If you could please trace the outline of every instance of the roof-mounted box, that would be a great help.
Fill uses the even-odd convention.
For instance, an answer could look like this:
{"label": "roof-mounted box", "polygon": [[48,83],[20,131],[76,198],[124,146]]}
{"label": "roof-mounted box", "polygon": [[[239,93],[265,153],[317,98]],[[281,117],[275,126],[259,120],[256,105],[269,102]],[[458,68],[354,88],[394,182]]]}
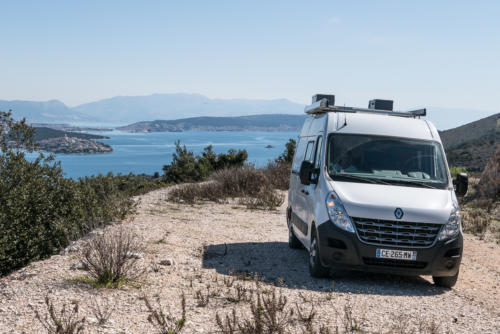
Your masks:
{"label": "roof-mounted box", "polygon": [[313,104],[323,99],[326,99],[328,102],[328,106],[334,106],[335,104],[335,95],[319,94],[317,94],[312,97],[312,102]]}
{"label": "roof-mounted box", "polygon": [[373,99],[374,100],[370,100],[369,103],[368,108],[371,109],[383,110],[392,111],[393,109],[393,101],[391,100]]}

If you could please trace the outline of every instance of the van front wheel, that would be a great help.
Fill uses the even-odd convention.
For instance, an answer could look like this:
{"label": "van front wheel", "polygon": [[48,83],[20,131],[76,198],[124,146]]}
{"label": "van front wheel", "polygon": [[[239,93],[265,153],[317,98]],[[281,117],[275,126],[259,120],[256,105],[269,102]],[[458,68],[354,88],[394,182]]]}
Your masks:
{"label": "van front wheel", "polygon": [[314,230],[311,242],[309,256],[310,254],[309,263],[309,270],[312,277],[320,278],[327,277],[329,273],[329,269],[321,264],[319,250],[316,233]]}
{"label": "van front wheel", "polygon": [[439,277],[433,276],[433,280],[435,285],[442,287],[448,288],[452,288],[456,283],[458,278],[459,273],[457,271],[457,274],[453,276],[445,277]]}

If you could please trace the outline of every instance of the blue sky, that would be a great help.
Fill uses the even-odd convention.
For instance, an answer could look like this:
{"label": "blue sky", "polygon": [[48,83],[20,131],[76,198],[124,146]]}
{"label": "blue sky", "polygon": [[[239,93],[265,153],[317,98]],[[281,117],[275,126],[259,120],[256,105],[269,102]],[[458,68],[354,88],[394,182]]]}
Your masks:
{"label": "blue sky", "polygon": [[56,98],[71,106],[117,95],[145,95],[155,93],[198,93],[214,98],[254,98],[263,99],[286,98],[299,103],[309,103],[311,95],[318,92],[335,92],[339,104],[365,106],[370,98],[393,98],[397,108],[433,106],[492,111],[498,111],[500,84],[500,1],[206,1],[2,1],[0,5],[0,99],[48,100]]}

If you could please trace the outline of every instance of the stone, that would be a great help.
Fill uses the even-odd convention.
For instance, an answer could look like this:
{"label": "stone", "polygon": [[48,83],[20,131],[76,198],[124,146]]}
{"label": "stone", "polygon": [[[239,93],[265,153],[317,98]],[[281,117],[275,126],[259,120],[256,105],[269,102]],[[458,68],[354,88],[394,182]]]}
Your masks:
{"label": "stone", "polygon": [[127,256],[128,258],[135,259],[141,259],[142,257],[140,253],[128,253]]}
{"label": "stone", "polygon": [[81,263],[75,263],[71,265],[70,270],[84,270],[86,269],[84,265]]}
{"label": "stone", "polygon": [[169,266],[175,265],[175,260],[171,259],[164,259],[159,262],[160,265]]}

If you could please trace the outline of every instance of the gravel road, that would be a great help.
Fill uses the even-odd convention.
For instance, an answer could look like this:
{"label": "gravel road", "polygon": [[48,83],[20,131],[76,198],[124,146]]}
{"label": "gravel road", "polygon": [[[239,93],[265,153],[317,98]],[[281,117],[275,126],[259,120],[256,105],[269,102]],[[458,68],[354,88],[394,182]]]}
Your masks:
{"label": "gravel road", "polygon": [[[227,296],[232,291],[228,279],[236,272],[244,276],[259,276],[264,289],[276,289],[288,298],[288,305],[297,305],[306,309],[314,305],[317,313],[316,322],[334,327],[344,325],[346,308],[351,310],[360,328],[369,333],[406,333],[412,330],[423,331],[422,324],[435,324],[437,328],[425,330],[446,333],[500,333],[500,246],[467,235],[460,277],[456,286],[451,290],[435,287],[430,277],[410,277],[352,272],[334,272],[330,279],[314,279],[309,276],[307,265],[308,257],[306,251],[288,249],[284,205],[277,211],[251,211],[234,204],[179,205],[166,201],[169,189],[162,189],[141,196],[137,214],[125,221],[107,228],[112,229],[124,228],[138,235],[146,247],[138,262],[145,272],[136,284],[118,289],[94,289],[84,284],[72,282],[71,278],[80,277],[86,273],[78,269],[77,251],[81,241],[76,242],[59,255],[40,261],[0,279],[0,333],[45,333],[40,323],[34,316],[34,308],[45,314],[44,299],[47,294],[59,310],[63,303],[79,302],[81,315],[86,317],[86,333],[155,333],[155,329],[148,321],[148,311],[141,297],[159,297],[165,308],[175,314],[179,314],[180,296],[184,293],[186,297],[187,319],[184,333],[212,333],[217,331],[215,316],[229,314],[234,307],[239,314],[248,315],[249,306],[248,302],[229,302]],[[92,309],[95,302],[113,310],[109,322],[100,326]],[[207,285],[212,292],[207,306],[200,306],[195,291],[206,291]],[[256,283],[244,280],[240,283],[250,287]]]}

